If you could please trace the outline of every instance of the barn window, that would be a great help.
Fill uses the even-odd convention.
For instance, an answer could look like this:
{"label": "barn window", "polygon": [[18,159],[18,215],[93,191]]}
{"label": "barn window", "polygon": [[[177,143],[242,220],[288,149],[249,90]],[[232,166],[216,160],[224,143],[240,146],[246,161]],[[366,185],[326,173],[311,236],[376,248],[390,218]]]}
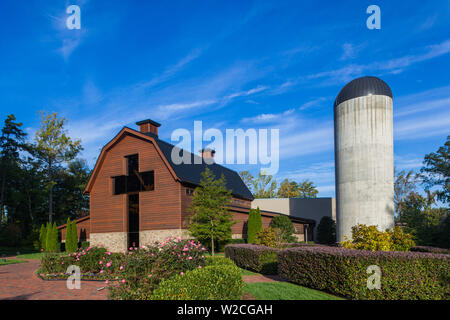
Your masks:
{"label": "barn window", "polygon": [[121,176],[113,177],[114,185],[114,195],[116,195],[123,194],[127,192],[127,176],[123,175]]}
{"label": "barn window", "polygon": [[142,177],[142,182],[141,186],[140,191],[149,191],[154,190],[154,171],[146,171],[148,172],[144,172],[140,173],[141,179]]}
{"label": "barn window", "polygon": [[193,195],[194,191],[194,189],[190,188],[186,188],[186,195]]}

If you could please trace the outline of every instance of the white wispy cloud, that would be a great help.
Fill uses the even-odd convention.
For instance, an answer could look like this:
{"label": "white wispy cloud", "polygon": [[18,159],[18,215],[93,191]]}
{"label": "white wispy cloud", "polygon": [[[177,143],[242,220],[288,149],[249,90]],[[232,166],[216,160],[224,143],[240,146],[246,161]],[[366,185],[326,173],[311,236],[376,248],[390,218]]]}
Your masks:
{"label": "white wispy cloud", "polygon": [[340,60],[347,60],[356,58],[358,54],[363,47],[363,45],[357,45],[350,43],[344,43],[342,46],[342,54],[340,58]]}
{"label": "white wispy cloud", "polygon": [[417,155],[413,155],[409,154],[408,155],[404,155],[400,156],[401,155],[395,155],[394,158],[394,164],[395,168],[399,171],[404,170],[408,170],[420,168],[423,166],[423,158],[417,157]]}
{"label": "white wispy cloud", "polygon": [[242,119],[241,121],[244,123],[265,123],[277,121],[281,120],[288,115],[292,114],[295,110],[296,109],[290,109],[281,113],[275,114],[260,114],[256,116]]}
{"label": "white wispy cloud", "polygon": [[435,88],[394,99],[394,136],[395,140],[405,140],[443,135],[449,134],[450,122],[450,86]]}
{"label": "white wispy cloud", "polygon": [[319,153],[331,150],[334,146],[334,131],[332,123],[328,123],[317,128],[307,128],[303,129],[299,126],[296,131],[284,132],[280,130],[280,158],[286,158],[284,159]]}
{"label": "white wispy cloud", "polygon": [[231,94],[223,98],[228,99],[233,99],[239,97],[252,95],[263,91],[268,89],[268,87],[266,86],[260,86],[262,85],[258,86],[249,90],[237,92]]}
{"label": "white wispy cloud", "polygon": [[199,57],[204,50],[197,48],[191,51],[191,52],[181,59],[175,64],[167,68],[159,75],[150,80],[137,85],[138,86],[144,88],[149,88],[166,81],[170,79],[187,65]]}
{"label": "white wispy cloud", "polygon": [[445,136],[449,134],[450,122],[450,112],[440,113],[438,117],[434,114],[424,117],[408,119],[394,122],[394,136],[395,140],[404,140],[422,138],[441,135],[441,136]]}
{"label": "white wispy cloud", "polygon": [[299,169],[281,172],[276,176],[277,181],[281,181],[287,178],[287,179],[299,182],[300,181],[308,180],[312,181],[316,185],[319,192],[319,196],[330,195],[330,196],[334,195],[335,187],[334,180],[335,182],[335,176],[334,161],[325,161],[313,163],[309,165],[300,167]]}
{"label": "white wispy cloud", "polygon": [[325,97],[319,97],[321,98],[314,99],[303,104],[299,107],[299,110],[305,110],[313,107],[320,106],[323,102],[327,100]]}
{"label": "white wispy cloud", "polygon": [[418,53],[383,61],[378,61],[367,64],[351,64],[338,69],[328,71],[320,72],[303,77],[303,81],[305,81],[316,79],[323,79],[320,85],[333,85],[345,83],[368,72],[375,72],[398,73],[402,72],[409,66],[444,55],[450,52],[450,39],[437,44],[428,46],[414,50]]}

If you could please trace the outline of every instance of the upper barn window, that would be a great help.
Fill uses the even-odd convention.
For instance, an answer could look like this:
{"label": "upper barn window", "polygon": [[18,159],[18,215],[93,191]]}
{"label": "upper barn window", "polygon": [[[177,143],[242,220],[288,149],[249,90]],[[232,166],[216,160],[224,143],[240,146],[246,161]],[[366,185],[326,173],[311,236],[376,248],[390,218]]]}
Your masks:
{"label": "upper barn window", "polygon": [[137,153],[136,155],[133,155],[125,157],[127,161],[127,171],[128,175],[124,176],[117,176],[112,178],[114,182],[114,195],[129,193],[133,193],[145,191],[149,191],[154,190],[154,171],[139,172],[139,161]]}

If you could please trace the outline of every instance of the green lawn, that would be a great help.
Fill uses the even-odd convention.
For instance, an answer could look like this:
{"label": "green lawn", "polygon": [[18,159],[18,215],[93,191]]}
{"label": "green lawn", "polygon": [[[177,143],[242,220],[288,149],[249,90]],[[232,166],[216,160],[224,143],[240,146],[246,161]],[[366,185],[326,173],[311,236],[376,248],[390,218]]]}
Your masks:
{"label": "green lawn", "polygon": [[19,263],[23,263],[27,261],[22,260],[5,259],[0,259],[0,266],[3,265],[14,264]]}
{"label": "green lawn", "polygon": [[40,260],[44,253],[42,252],[36,252],[34,253],[29,253],[17,255],[16,258],[23,259],[31,259]]}
{"label": "green lawn", "polygon": [[245,292],[249,293],[254,297],[259,300],[342,300],[344,299],[323,292],[307,288],[287,282],[263,282],[259,283],[246,283],[244,288]]}

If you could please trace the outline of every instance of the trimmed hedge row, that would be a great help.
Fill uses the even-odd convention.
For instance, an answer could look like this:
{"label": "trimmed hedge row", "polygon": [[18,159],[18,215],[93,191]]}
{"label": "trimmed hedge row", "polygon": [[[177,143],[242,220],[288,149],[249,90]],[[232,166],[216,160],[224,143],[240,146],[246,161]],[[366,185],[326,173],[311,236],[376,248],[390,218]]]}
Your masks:
{"label": "trimmed hedge row", "polygon": [[225,248],[225,256],[233,260],[236,265],[242,268],[246,269],[250,269],[259,273],[266,274],[277,274],[277,257],[278,249],[262,246],[251,244],[239,244],[235,245],[227,245]]}
{"label": "trimmed hedge row", "polygon": [[[278,272],[280,276],[293,282],[307,287],[330,292],[330,293],[354,299],[450,299],[450,256],[441,254],[410,252],[361,251],[335,247],[316,246],[314,247],[301,247],[282,250],[278,254]],[[367,268],[372,265],[377,265],[381,270],[381,289],[368,289],[367,285],[368,279],[374,272],[367,273]]]}
{"label": "trimmed hedge row", "polygon": [[446,254],[450,254],[450,249],[445,248],[441,248],[428,246],[416,246],[410,249],[412,250],[410,251],[421,252],[435,253]]}

